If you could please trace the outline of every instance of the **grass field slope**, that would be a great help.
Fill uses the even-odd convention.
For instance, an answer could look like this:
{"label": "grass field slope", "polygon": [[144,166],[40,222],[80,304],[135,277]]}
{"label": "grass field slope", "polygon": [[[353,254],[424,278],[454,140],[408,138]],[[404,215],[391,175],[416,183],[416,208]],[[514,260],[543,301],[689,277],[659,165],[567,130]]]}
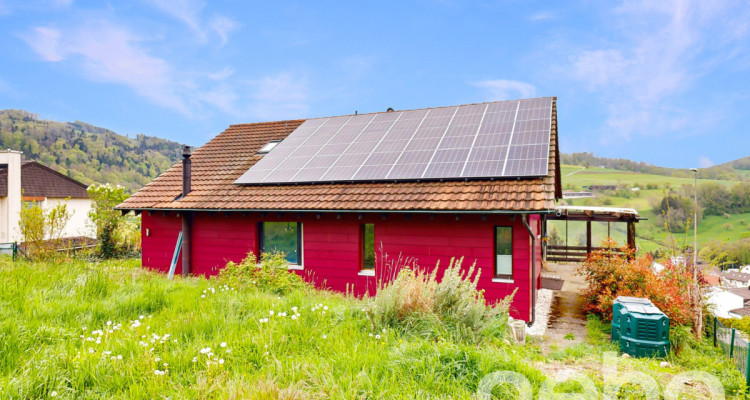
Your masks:
{"label": "grass field slope", "polygon": [[[686,233],[670,234],[659,221],[659,216],[652,211],[653,206],[662,200],[668,190],[677,190],[684,185],[689,185],[692,192],[693,178],[689,176],[680,176],[662,175],[597,167],[585,167],[581,165],[563,165],[561,169],[563,186],[566,191],[579,191],[592,185],[615,185],[620,187],[639,188],[635,191],[629,191],[626,196],[621,192],[598,193],[596,198],[586,199],[564,200],[569,205],[588,205],[635,208],[646,219],[637,225],[637,246],[642,250],[651,251],[661,248],[665,242],[672,241],[679,245],[683,243],[692,243],[693,233],[692,226]],[[725,241],[734,241],[747,236],[750,229],[750,213],[719,216],[709,215],[704,217],[698,228],[698,243],[702,245],[714,240]],[[585,232],[585,224],[568,223],[568,239],[571,244],[580,239]],[[625,235],[625,227],[613,225],[609,228],[613,238],[623,244]],[[733,180],[711,179],[699,179],[699,183],[712,182],[729,187],[742,181],[738,179]],[[606,224],[594,226],[594,242],[599,243],[606,235]],[[564,223],[554,222],[557,233],[564,234]]]}
{"label": "grass field slope", "polygon": [[[617,350],[609,341],[605,325],[592,322],[587,342],[543,355],[537,338],[524,345],[511,344],[505,335],[473,341],[439,330],[427,335],[404,329],[374,329],[363,311],[369,301],[303,288],[279,296],[250,286],[233,287],[221,281],[196,278],[168,280],[166,276],[141,269],[137,260],[88,263],[84,261],[15,262],[0,256],[0,376],[0,399],[391,399],[476,398],[477,385],[484,375],[497,371],[514,371],[526,377],[537,394],[550,373],[570,367],[587,375],[600,389],[602,352]],[[737,398],[745,383],[737,370],[710,345],[683,346],[679,355],[669,355],[670,367],[660,367],[660,360],[621,359],[617,371],[641,371],[653,376],[661,386],[684,370],[700,369],[718,376],[730,398]],[[499,386],[495,398],[514,398],[507,387]],[[559,391],[577,391],[575,383],[557,386]]]}

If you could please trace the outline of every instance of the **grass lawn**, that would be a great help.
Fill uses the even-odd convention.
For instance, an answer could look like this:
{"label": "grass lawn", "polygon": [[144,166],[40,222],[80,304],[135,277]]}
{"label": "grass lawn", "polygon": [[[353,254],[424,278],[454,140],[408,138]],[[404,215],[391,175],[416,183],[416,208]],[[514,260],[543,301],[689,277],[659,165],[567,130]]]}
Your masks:
{"label": "grass lawn", "polygon": [[[295,399],[318,398],[351,399],[430,398],[476,398],[477,384],[485,375],[497,371],[515,371],[528,378],[535,393],[541,389],[549,369],[582,368],[601,389],[601,354],[615,349],[606,339],[606,325],[592,326],[588,343],[543,355],[537,338],[522,346],[510,344],[505,334],[473,341],[450,332],[427,332],[397,329],[375,330],[362,310],[368,302],[338,294],[302,289],[280,296],[254,289],[229,287],[218,281],[195,278],[169,280],[163,275],[142,270],[137,260],[92,263],[76,260],[49,262],[13,262],[5,256],[0,261],[0,399],[80,398],[85,399],[207,399],[212,398]],[[648,372],[663,386],[675,373],[696,368],[718,375],[731,398],[744,384],[736,369],[710,347],[702,345],[670,357],[670,368],[658,367],[659,360],[627,360],[621,368]],[[509,397],[497,392],[497,399]]]}

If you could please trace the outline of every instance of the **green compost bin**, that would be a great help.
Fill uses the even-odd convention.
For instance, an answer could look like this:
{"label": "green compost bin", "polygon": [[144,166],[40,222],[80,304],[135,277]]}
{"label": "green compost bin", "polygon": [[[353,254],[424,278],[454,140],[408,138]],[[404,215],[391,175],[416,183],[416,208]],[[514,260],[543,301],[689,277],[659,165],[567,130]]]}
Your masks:
{"label": "green compost bin", "polygon": [[650,299],[643,298],[623,296],[618,296],[613,302],[613,313],[611,331],[611,341],[619,341],[620,337],[620,319],[623,308],[629,304],[640,305],[649,305],[654,306]]}
{"label": "green compost bin", "polygon": [[669,331],[670,319],[658,308],[650,304],[636,304],[628,303],[620,311],[619,345],[621,351],[635,357],[664,357],[670,352]]}

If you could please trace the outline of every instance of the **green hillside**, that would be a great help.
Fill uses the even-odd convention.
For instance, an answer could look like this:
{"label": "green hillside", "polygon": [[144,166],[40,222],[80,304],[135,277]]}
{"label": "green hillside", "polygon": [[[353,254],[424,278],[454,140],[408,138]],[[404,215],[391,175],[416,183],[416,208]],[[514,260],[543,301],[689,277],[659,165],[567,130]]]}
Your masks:
{"label": "green hillside", "polygon": [[[692,244],[693,238],[692,226],[686,233],[675,233],[670,235],[659,220],[659,215],[655,214],[652,209],[670,190],[692,193],[693,179],[688,176],[671,176],[595,167],[584,168],[579,165],[562,165],[561,170],[564,190],[579,191],[585,186],[596,185],[616,185],[620,187],[638,188],[638,191],[627,190],[623,191],[598,193],[596,198],[586,199],[564,200],[569,205],[583,205],[636,208],[644,219],[637,226],[637,245],[641,250],[652,251],[661,248],[665,242],[674,241],[677,245]],[[698,229],[698,241],[700,246],[715,240],[726,242],[738,240],[747,237],[750,230],[750,213],[723,215],[705,215],[700,221]],[[569,244],[578,243],[585,233],[585,223],[569,223],[567,227]],[[593,224],[593,242],[598,243],[607,235],[607,224]],[[698,185],[713,182],[729,188],[741,182],[739,177],[733,180],[711,179],[698,179]],[[613,223],[610,227],[611,236],[621,244],[625,239],[625,227]],[[565,236],[565,223],[555,222],[551,224],[562,240]],[[744,170],[734,170],[739,176]],[[707,175],[701,169],[699,176]],[[683,184],[689,187],[682,188]]]}
{"label": "green hillside", "polygon": [[67,175],[86,184],[97,182],[102,183],[120,184],[132,192],[141,188],[176,162],[179,158],[181,144],[156,137],[138,135],[134,138],[123,136],[109,130],[82,122],[66,123],[39,119],[35,114],[20,110],[0,110],[0,148],[23,151],[25,160],[36,161]]}

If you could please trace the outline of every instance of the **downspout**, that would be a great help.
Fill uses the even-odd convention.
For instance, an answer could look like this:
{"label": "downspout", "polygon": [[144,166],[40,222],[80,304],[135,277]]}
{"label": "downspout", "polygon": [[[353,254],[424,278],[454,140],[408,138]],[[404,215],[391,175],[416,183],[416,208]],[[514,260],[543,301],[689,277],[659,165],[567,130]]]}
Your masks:
{"label": "downspout", "polygon": [[[192,213],[189,211],[182,211],[182,276],[187,277],[192,271],[191,264]],[[183,146],[183,152],[182,171],[183,169],[182,183],[183,189],[181,199],[191,192],[191,162],[192,148],[189,146]]]}
{"label": "downspout", "polygon": [[531,255],[531,298],[531,317],[528,323],[529,326],[533,325],[535,318],[536,294],[536,279],[535,266],[536,262],[535,260],[536,238],[531,229],[528,222],[528,214],[525,219],[522,215],[521,219],[532,240]]}

